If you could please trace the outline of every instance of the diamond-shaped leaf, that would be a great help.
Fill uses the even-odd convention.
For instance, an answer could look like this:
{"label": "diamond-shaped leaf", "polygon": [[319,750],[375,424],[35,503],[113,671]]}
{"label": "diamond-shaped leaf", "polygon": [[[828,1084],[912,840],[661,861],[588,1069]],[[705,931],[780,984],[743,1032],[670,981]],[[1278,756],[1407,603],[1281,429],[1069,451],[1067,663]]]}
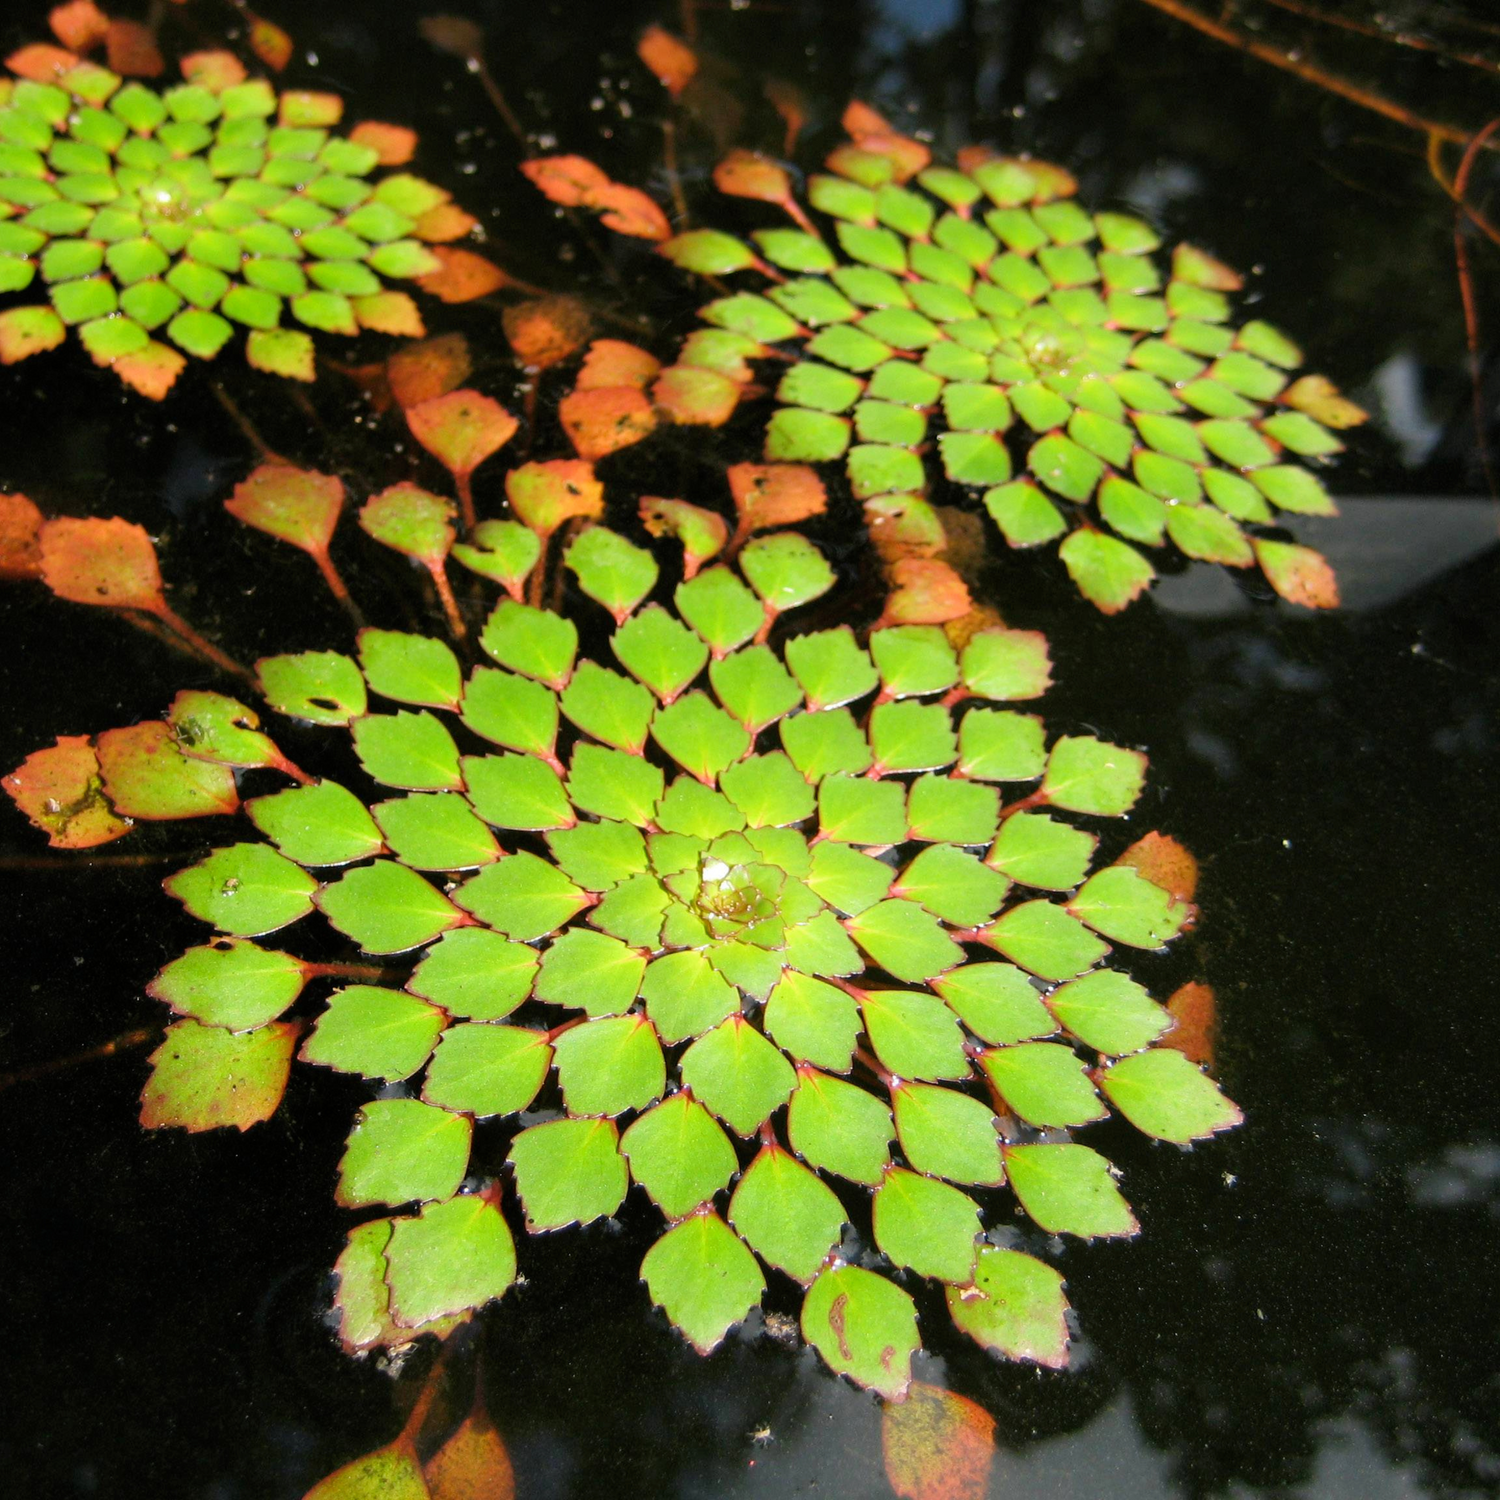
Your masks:
{"label": "diamond-shaped leaf", "polygon": [[733,1016],[693,1043],[681,1059],[680,1070],[684,1082],[697,1098],[741,1136],[751,1136],[771,1113],[787,1101],[797,1081],[785,1057],[741,1016]]}
{"label": "diamond-shaped leaf", "polygon": [[613,936],[574,927],[556,939],[542,956],[535,989],[537,999],[564,1006],[583,1008],[591,1018],[619,1015],[629,1010],[638,995],[646,966],[646,956]]}
{"label": "diamond-shaped leaf", "polygon": [[275,1022],[240,1034],[185,1018],[168,1027],[163,1041],[150,1057],[152,1071],[143,1091],[140,1119],[145,1128],[179,1127],[194,1132],[233,1126],[243,1131],[273,1115],[284,1093],[298,1028],[292,1023]]}
{"label": "diamond-shaped leaf", "polygon": [[519,851],[488,867],[462,885],[454,895],[458,903],[488,925],[518,942],[527,942],[555,931],[586,905],[588,898],[556,867],[525,851]]}
{"label": "diamond-shaped leaf", "polygon": [[498,1020],[512,1013],[530,994],[538,960],[534,950],[480,926],[451,930],[431,947],[408,981],[407,988],[441,1006],[451,1014],[481,1021]]}
{"label": "diamond-shaped leaf", "polygon": [[798,1068],[796,1089],[791,1100],[787,1125],[792,1148],[812,1166],[870,1186],[877,1186],[890,1159],[889,1144],[895,1135],[889,1107],[863,1088],[804,1065]]}
{"label": "diamond-shaped leaf", "polygon": [[413,870],[385,859],[355,868],[318,892],[317,903],[334,928],[352,939],[366,952],[380,954],[403,952],[425,944],[462,920],[462,914],[431,884]]}
{"label": "diamond-shaped leaf", "polygon": [[761,1150],[738,1184],[729,1207],[729,1221],[763,1259],[806,1286],[815,1278],[838,1241],[846,1218],[837,1196],[814,1174],[772,1140]]}
{"label": "diamond-shaped leaf", "polygon": [[970,963],[933,980],[933,986],[973,1033],[993,1045],[1005,1045],[1055,1033],[1056,1023],[1025,972],[1008,963]]}
{"label": "diamond-shaped leaf", "polygon": [[914,1170],[956,1182],[994,1186],[1005,1179],[995,1118],[990,1107],[967,1094],[933,1084],[902,1081],[892,1092],[895,1125],[906,1159]]}
{"label": "diamond-shaped leaf", "polygon": [[1005,1162],[1013,1189],[1026,1212],[1040,1227],[1052,1234],[1068,1233],[1084,1237],[1130,1237],[1138,1231],[1138,1225],[1114,1181],[1106,1159],[1088,1147],[1072,1143],[1016,1145],[1005,1148]]}
{"label": "diamond-shaped leaf", "polygon": [[654,1028],[646,1018],[635,1015],[619,1015],[590,1020],[563,1033],[554,1043],[554,1059],[565,1104],[571,1115],[617,1115],[628,1110],[643,1109],[660,1097],[665,1085],[665,1062]]}
{"label": "diamond-shaped leaf", "polygon": [[1183,1143],[1242,1124],[1241,1111],[1218,1091],[1218,1087],[1178,1050],[1158,1047],[1120,1060],[1100,1074],[1100,1085],[1111,1102],[1140,1130],[1157,1138]]}
{"label": "diamond-shaped leaf", "polygon": [[470,1119],[412,1099],[389,1099],[366,1104],[360,1112],[340,1166],[338,1202],[346,1207],[449,1199],[455,1193],[467,1169],[472,1129]]}
{"label": "diamond-shaped leaf", "polygon": [[433,1105],[478,1117],[504,1115],[523,1110],[536,1098],[551,1064],[552,1050],[545,1033],[507,1025],[464,1023],[449,1027],[443,1034],[425,1075],[422,1098]]}
{"label": "diamond-shaped leaf", "polygon": [[951,1288],[946,1297],[955,1324],[982,1346],[1012,1360],[1029,1361],[1051,1368],[1065,1368],[1068,1361],[1067,1301],[1063,1293],[1063,1278],[1054,1268],[1020,1251],[987,1245],[979,1252],[972,1292]]}
{"label": "diamond-shaped leaf", "polygon": [[618,1132],[612,1119],[566,1119],[533,1126],[516,1135],[509,1153],[529,1232],[536,1233],[613,1215],[626,1194],[628,1179],[626,1164],[618,1149]]}
{"label": "diamond-shaped leaf", "polygon": [[303,1060],[371,1078],[396,1081],[410,1076],[427,1061],[446,1022],[440,1011],[405,992],[358,984],[334,993],[302,1047]]}
{"label": "diamond-shaped leaf", "polygon": [[966,1194],[948,1184],[893,1166],[873,1198],[873,1224],[876,1243],[894,1265],[957,1286],[969,1285],[975,1272],[976,1242],[980,1229],[980,1209]]}
{"label": "diamond-shaped leaf", "polygon": [[856,1266],[840,1266],[823,1272],[810,1288],[803,1303],[801,1323],[803,1334],[836,1373],[842,1374],[892,1400],[900,1400],[910,1384],[910,1356],[919,1346],[914,1303],[907,1293],[883,1277]]}
{"label": "diamond-shaped leaf", "polygon": [[632,1175],[669,1219],[681,1219],[705,1203],[727,1184],[739,1164],[726,1134],[703,1107],[685,1092],[675,1093],[639,1117],[625,1133],[620,1146],[630,1165]]}
{"label": "diamond-shaped leaf", "polygon": [[732,1325],[743,1320],[752,1307],[757,1306],[765,1289],[764,1276],[750,1251],[717,1215],[710,1213],[693,1216],[674,1226],[653,1245],[643,1261],[641,1272],[652,1298],[701,1354],[716,1348]]}
{"label": "diamond-shaped leaf", "polygon": [[240,936],[258,936],[278,929],[310,912],[317,883],[298,866],[266,846],[258,844],[240,844],[214,851],[203,860],[173,875],[164,882],[165,889],[182,902],[189,912],[223,931]]}

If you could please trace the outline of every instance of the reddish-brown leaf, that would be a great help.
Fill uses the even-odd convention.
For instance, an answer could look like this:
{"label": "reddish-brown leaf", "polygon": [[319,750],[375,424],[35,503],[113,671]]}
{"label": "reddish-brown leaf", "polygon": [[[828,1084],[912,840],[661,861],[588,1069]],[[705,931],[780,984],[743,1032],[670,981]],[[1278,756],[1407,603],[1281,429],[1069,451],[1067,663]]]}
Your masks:
{"label": "reddish-brown leaf", "polygon": [[994,1456],[994,1419],[981,1406],[948,1390],[913,1382],[904,1401],[882,1405],[882,1441],[887,1478],[901,1500],[984,1500]]}
{"label": "reddish-brown leaf", "polygon": [[611,182],[592,193],[587,206],[600,211],[603,226],[617,233],[655,241],[664,241],[672,235],[671,225],[661,209],[645,192],[619,183]]}
{"label": "reddish-brown leaf", "polygon": [[565,207],[587,206],[592,194],[611,185],[611,178],[589,159],[576,155],[534,158],[520,164],[520,171],[551,201]]}
{"label": "reddish-brown leaf", "polygon": [[905,557],[896,561],[889,570],[894,587],[887,601],[883,618],[891,624],[941,624],[964,617],[973,608],[968,588],[950,565],[936,558]]}
{"label": "reddish-brown leaf", "polygon": [[639,501],[639,514],[647,532],[656,537],[674,535],[684,547],[684,579],[689,580],[695,576],[702,564],[722,551],[728,540],[729,530],[726,520],[719,514],[679,499],[645,496]]}
{"label": "reddish-brown leaf", "polygon": [[244,82],[247,76],[246,70],[234,53],[221,49],[211,49],[188,54],[182,58],[179,65],[184,77],[188,82],[200,85],[216,93]]}
{"label": "reddish-brown leaf", "polygon": [[742,386],[727,375],[705,368],[679,364],[664,369],[652,387],[651,397],[657,408],[677,425],[723,426],[733,414],[742,392]]}
{"label": "reddish-brown leaf", "polygon": [[892,163],[896,182],[905,182],[932,162],[930,148],[920,141],[896,132],[862,135],[858,141],[859,148],[867,152],[884,157]]}
{"label": "reddish-brown leaf", "polygon": [[946,531],[934,508],[922,496],[910,495],[873,496],[862,504],[872,543],[881,557],[888,565],[906,557],[932,557],[943,551],[947,544]]}
{"label": "reddish-brown leaf", "polygon": [[561,400],[558,418],[579,456],[592,461],[641,441],[656,427],[656,416],[651,403],[641,390],[633,386],[578,389]]}
{"label": "reddish-brown leaf", "polygon": [[[179,1127],[193,1133],[232,1126],[243,1131],[271,1117],[284,1097],[293,1047],[303,1028],[297,1021],[277,1021],[244,1033],[234,1033],[184,1018],[168,1028],[166,1038],[150,1058],[153,1071],[143,1091],[140,1120],[145,1128]],[[365,1490],[342,1490],[343,1496],[384,1494],[406,1499],[393,1489],[380,1490],[372,1486]],[[325,1489],[324,1495],[330,1498],[341,1492]]]}
{"label": "reddish-brown leaf", "polygon": [[184,755],[169,724],[162,720],[152,720],[132,726],[104,731],[95,740],[105,795],[119,814],[136,819],[162,821],[234,813],[240,805],[232,768]]}
{"label": "reddish-brown leaf", "polygon": [[391,393],[402,407],[414,406],[446,394],[460,386],[472,371],[472,359],[468,342],[461,333],[449,333],[408,346],[392,354],[386,362],[385,371]]}
{"label": "reddish-brown leaf", "polygon": [[958,149],[955,156],[955,162],[959,170],[965,173],[971,173],[984,164],[997,158],[999,154],[993,147],[986,145],[968,145]]}
{"label": "reddish-brown leaf", "polygon": [[1133,867],[1140,875],[1168,892],[1178,901],[1191,904],[1195,897],[1199,876],[1199,865],[1194,855],[1175,838],[1152,830],[1134,843],[1117,859],[1116,864]]}
{"label": "reddish-brown leaf", "polygon": [[456,476],[467,476],[508,441],[517,430],[518,421],[490,397],[469,389],[459,389],[405,409],[408,425],[418,441]]}
{"label": "reddish-brown leaf", "polygon": [[767,78],[763,90],[766,98],[781,117],[786,128],[783,146],[784,155],[790,157],[794,154],[798,138],[807,121],[808,113],[806,101],[801,91],[784,79]]}
{"label": "reddish-brown leaf", "polygon": [[165,62],[157,44],[155,34],[151,28],[138,21],[118,19],[110,21],[105,39],[108,65],[111,70],[126,77],[155,78],[165,72]]}
{"label": "reddish-brown leaf", "polygon": [[0,578],[32,578],[40,576],[41,566],[39,536],[43,521],[42,513],[26,495],[18,493],[0,492]]}
{"label": "reddish-brown leaf", "polygon": [[1035,202],[1044,202],[1075,195],[1079,189],[1076,177],[1066,169],[1054,163],[1033,158],[1024,163],[1036,184]]}
{"label": "reddish-brown leaf", "polygon": [[515,1479],[513,1466],[504,1442],[490,1420],[480,1400],[476,1399],[474,1410],[424,1466],[423,1474],[432,1500],[515,1500]]}
{"label": "reddish-brown leaf", "polygon": [[547,536],[568,520],[575,518],[597,520],[603,515],[603,485],[596,479],[591,462],[576,460],[529,461],[506,475],[506,493],[516,516],[540,535]]}
{"label": "reddish-brown leaf", "polygon": [[415,237],[429,243],[444,243],[459,240],[470,234],[480,222],[453,202],[441,203],[429,210],[417,220],[413,232]]}
{"label": "reddish-brown leaf", "polygon": [[262,464],[236,486],[232,496],[224,502],[226,510],[237,519],[314,555],[326,552],[341,513],[345,487],[337,477],[281,464]]}
{"label": "reddish-brown leaf", "polygon": [[575,391],[629,387],[644,390],[661,368],[659,361],[647,351],[627,342],[610,339],[596,339],[589,346],[575,382]]}
{"label": "reddish-brown leaf", "polygon": [[403,166],[413,158],[418,142],[417,133],[408,127],[376,121],[365,121],[356,125],[349,133],[350,140],[376,151],[379,166]]}
{"label": "reddish-brown leaf", "polygon": [[102,776],[94,748],[88,738],[64,736],[49,747],[35,751],[0,783],[22,812],[56,848],[77,849],[96,847],[125,835],[132,825],[115,814],[104,794]]}
{"label": "reddish-brown leaf", "polygon": [[138,393],[151,400],[160,401],[164,399],[186,366],[186,359],[175,350],[153,340],[147,347],[135,353],[124,355],[114,360],[110,367],[123,381]]}
{"label": "reddish-brown leaf", "polygon": [[699,65],[697,56],[690,47],[659,26],[651,25],[642,34],[637,45],[637,53],[641,60],[675,99],[697,73]]}
{"label": "reddish-brown leaf", "polygon": [[294,44],[290,35],[280,27],[257,15],[251,15],[248,40],[252,51],[268,67],[277,72],[283,71],[290,61],[294,50]]}
{"label": "reddish-brown leaf", "polygon": [[856,98],[850,102],[841,117],[841,126],[850,137],[858,141],[862,136],[885,134],[892,130],[889,122],[876,110]]}
{"label": "reddish-brown leaf", "polygon": [[76,54],[51,44],[35,43],[23,47],[6,58],[6,67],[17,76],[36,82],[53,83],[58,76],[76,66],[80,60]]}
{"label": "reddish-brown leaf", "polygon": [[76,53],[85,53],[103,41],[109,29],[109,18],[90,0],[69,0],[69,3],[58,5],[49,12],[48,24],[61,44]]}
{"label": "reddish-brown leaf", "polygon": [[729,484],[739,518],[739,534],[744,535],[765,528],[792,524],[825,512],[827,502],[826,490],[815,470],[805,465],[741,463],[728,468]]}
{"label": "reddish-brown leaf", "polygon": [[789,174],[780,164],[756,152],[737,148],[719,162],[713,170],[713,181],[722,193],[783,205],[792,199],[792,186]]}
{"label": "reddish-brown leaf", "polygon": [[418,284],[423,290],[447,303],[464,303],[487,295],[508,284],[510,279],[502,269],[484,257],[468,250],[440,244],[434,246],[432,252],[440,263],[439,267],[416,278]]}
{"label": "reddish-brown leaf", "polygon": [[1181,1052],[1191,1061],[1212,1071],[1215,1060],[1216,1022],[1216,999],[1214,989],[1194,980],[1181,986],[1169,999],[1166,1007],[1176,1023],[1173,1029],[1160,1039],[1158,1045],[1172,1048]]}
{"label": "reddish-brown leaf", "polygon": [[40,535],[41,569],[44,582],[58,597],[85,604],[139,609],[159,614],[166,607],[155,548],[144,528],[118,517],[108,519],[63,517],[44,522]]}
{"label": "reddish-brown leaf", "polygon": [[418,24],[422,36],[435,48],[464,60],[481,60],[484,46],[484,34],[482,28],[472,20],[457,15],[438,14],[421,18]]}
{"label": "reddish-brown leaf", "polygon": [[568,358],[582,346],[589,336],[591,321],[587,308],[579,299],[564,294],[533,299],[507,307],[502,315],[502,324],[513,351],[524,367],[533,371],[546,369]]}
{"label": "reddish-brown leaf", "polygon": [[1311,608],[1337,608],[1340,602],[1338,582],[1332,567],[1321,553],[1305,546],[1255,537],[1251,539],[1257,560],[1271,585],[1288,602]]}

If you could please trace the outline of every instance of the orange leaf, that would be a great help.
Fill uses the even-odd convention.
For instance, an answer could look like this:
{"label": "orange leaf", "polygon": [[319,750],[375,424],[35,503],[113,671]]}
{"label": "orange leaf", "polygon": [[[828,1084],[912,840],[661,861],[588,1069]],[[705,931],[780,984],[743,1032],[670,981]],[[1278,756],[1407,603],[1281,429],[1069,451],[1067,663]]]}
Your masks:
{"label": "orange leaf", "polygon": [[656,418],[651,403],[639,389],[633,386],[578,389],[562,399],[559,405],[559,417],[566,433],[581,458],[594,460],[639,442],[655,430]]}
{"label": "orange leaf", "polygon": [[39,535],[43,520],[41,512],[25,494],[0,492],[0,578],[32,578],[40,576],[40,558]]}
{"label": "orange leaf", "polygon": [[1134,843],[1117,859],[1116,864],[1132,867],[1144,878],[1164,889],[1178,901],[1190,904],[1195,897],[1199,875],[1199,865],[1194,855],[1175,838],[1152,830]]}
{"label": "orange leaf", "polygon": [[468,342],[461,333],[449,333],[408,346],[391,355],[386,362],[385,369],[391,392],[399,404],[407,408],[448,393],[461,385],[473,368]]}
{"label": "orange leaf", "polygon": [[20,48],[6,59],[6,67],[17,76],[36,82],[51,83],[60,75],[77,66],[80,60],[74,53],[49,44],[35,43]]}
{"label": "orange leaf", "polygon": [[131,354],[123,355],[112,362],[111,368],[126,384],[148,399],[160,401],[166,396],[186,366],[186,359],[176,351],[161,343],[152,340],[146,348]]}
{"label": "orange leaf", "polygon": [[731,195],[780,204],[790,199],[792,191],[789,174],[780,164],[756,152],[736,148],[717,164],[713,172],[713,180],[719,191]]}
{"label": "orange leaf", "polygon": [[1327,426],[1336,429],[1345,429],[1362,424],[1368,420],[1368,412],[1342,395],[1337,388],[1326,376],[1310,374],[1297,379],[1281,396],[1282,403],[1302,411]]}
{"label": "orange leaf", "polygon": [[0,313],[0,364],[9,365],[59,346],[66,339],[66,328],[49,308],[35,306],[12,307]]}
{"label": "orange leaf", "polygon": [[232,496],[224,502],[225,509],[239,521],[315,555],[326,551],[343,509],[344,486],[337,477],[281,464],[262,464],[236,486]]}
{"label": "orange leaf", "polygon": [[45,833],[52,848],[77,849],[96,847],[129,833],[131,824],[117,816],[104,795],[101,771],[94,747],[86,737],[62,737],[49,747],[35,751],[0,783],[21,811],[36,827]]}
{"label": "orange leaf", "polygon": [[851,100],[841,118],[841,126],[849,136],[857,140],[866,135],[882,135],[888,133],[891,128],[888,121],[871,107],[858,100]]}
{"label": "orange leaf", "polygon": [[1066,169],[1054,163],[1036,159],[1029,159],[1024,164],[1036,184],[1035,201],[1042,202],[1075,195],[1079,189],[1076,177]]}
{"label": "orange leaf", "polygon": [[1181,986],[1168,1000],[1166,1007],[1175,1020],[1176,1026],[1162,1038],[1158,1045],[1172,1048],[1181,1052],[1191,1061],[1212,1071],[1215,1059],[1216,1021],[1216,999],[1214,990],[1206,984],[1191,981]]}
{"label": "orange leaf", "polygon": [[904,182],[931,163],[931,150],[923,143],[897,132],[862,135],[858,141],[859,148],[869,153],[884,157],[892,163],[896,182]]}
{"label": "orange leaf", "polygon": [[169,724],[162,720],[151,720],[131,726],[104,731],[95,740],[105,794],[120,815],[147,821],[169,821],[194,817],[232,814],[240,807],[233,770],[228,766],[184,755]]}
{"label": "orange leaf", "polygon": [[743,536],[757,530],[796,523],[824,512],[827,504],[826,489],[813,468],[804,465],[740,463],[729,468],[727,476],[739,519],[739,534]]}
{"label": "orange leaf", "polygon": [[217,92],[244,82],[247,76],[245,68],[233,53],[223,49],[211,49],[188,54],[180,60],[179,66],[186,81]]}
{"label": "orange leaf", "polygon": [[155,78],[165,72],[165,63],[151,28],[139,22],[131,20],[114,20],[109,23],[106,40],[108,66],[113,71],[127,77]]}
{"label": "orange leaf", "polygon": [[692,580],[702,564],[722,551],[727,542],[729,533],[727,522],[719,513],[679,500],[645,495],[639,502],[639,513],[643,524],[652,537],[675,536],[684,547],[684,580]]}
{"label": "orange leaf", "polygon": [[463,303],[485,296],[507,284],[510,279],[503,270],[487,259],[472,252],[443,245],[435,245],[432,252],[441,263],[440,268],[417,277],[417,283],[423,290],[447,303]]}
{"label": "orange leaf", "polygon": [[1338,582],[1332,567],[1320,552],[1304,546],[1256,537],[1251,539],[1257,559],[1272,587],[1289,602],[1311,608],[1337,608],[1340,602]]}
{"label": "orange leaf", "polygon": [[1225,292],[1236,292],[1243,289],[1244,277],[1237,271],[1193,245],[1183,242],[1175,247],[1172,258],[1172,271],[1175,279],[1188,281],[1196,285]]}
{"label": "orange leaf", "polygon": [[505,1445],[477,1397],[475,1406],[467,1418],[425,1465],[423,1472],[432,1500],[515,1500],[514,1469]]}
{"label": "orange leaf", "polygon": [[276,72],[283,71],[290,61],[294,50],[294,44],[290,35],[277,25],[258,16],[252,16],[250,24],[249,45],[259,60]]}
{"label": "orange leaf", "polygon": [[77,53],[86,52],[104,40],[110,25],[108,17],[89,0],[71,0],[55,7],[48,14],[48,25],[63,46]]}
{"label": "orange leaf", "polygon": [[945,528],[931,504],[919,495],[890,495],[873,497],[862,504],[871,541],[882,559],[889,565],[902,558],[917,557],[934,557],[948,545]]}
{"label": "orange leaf", "polygon": [[575,382],[575,391],[623,387],[628,386],[643,390],[660,370],[660,362],[649,352],[627,342],[610,339],[596,339],[589,346]]}
{"label": "orange leaf", "polygon": [[464,238],[478,226],[479,221],[452,202],[438,204],[417,219],[413,232],[416,237],[428,243],[445,243]]}
{"label": "orange leaf", "polygon": [[722,426],[731,418],[743,389],[736,381],[716,371],[688,365],[675,365],[664,369],[652,388],[652,401],[673,422],[682,425]]}
{"label": "orange leaf", "polygon": [[534,299],[507,307],[502,314],[502,326],[515,354],[525,368],[534,371],[546,369],[566,359],[582,346],[589,334],[591,321],[586,306],[577,299],[564,294]]}
{"label": "orange leaf", "polygon": [[507,496],[517,517],[544,538],[566,521],[575,518],[597,520],[603,515],[603,485],[596,479],[591,462],[576,460],[531,461],[509,472],[505,480]]}
{"label": "orange leaf", "polygon": [[962,618],[972,609],[972,600],[962,579],[947,563],[935,558],[906,557],[896,561],[889,571],[895,587],[887,601],[883,617],[889,623],[933,625]]}
{"label": "orange leaf", "polygon": [[590,194],[588,206],[601,211],[601,224],[614,232],[655,241],[663,241],[671,236],[671,226],[661,208],[644,192],[622,184],[612,182]]}
{"label": "orange leaf", "polygon": [[886,1472],[894,1492],[904,1500],[984,1500],[994,1456],[994,1419],[973,1401],[930,1385],[913,1382],[904,1401],[882,1405],[882,1441]]}
{"label": "orange leaf", "polygon": [[699,65],[697,56],[687,45],[659,26],[651,25],[642,34],[637,45],[637,53],[641,60],[675,99],[697,73]]}
{"label": "orange leaf", "polygon": [[456,476],[467,476],[508,441],[518,429],[517,420],[490,397],[469,389],[459,389],[405,409],[408,425],[418,441]]}
{"label": "orange leaf", "polygon": [[74,602],[108,607],[131,608],[157,613],[166,609],[155,548],[144,528],[117,517],[107,519],[64,517],[44,522],[40,535],[42,579],[57,596]]}
{"label": "orange leaf", "polygon": [[550,200],[565,207],[586,206],[592,194],[611,185],[609,176],[587,158],[575,155],[535,158],[520,164],[520,170]]}
{"label": "orange leaf", "polygon": [[349,138],[356,143],[376,150],[378,165],[389,166],[405,165],[413,158],[418,142],[417,133],[407,127],[375,121],[366,121],[358,124],[349,132]]}
{"label": "orange leaf", "polygon": [[968,174],[990,161],[997,159],[999,154],[994,148],[987,145],[970,145],[959,148],[954,159],[959,170]]}

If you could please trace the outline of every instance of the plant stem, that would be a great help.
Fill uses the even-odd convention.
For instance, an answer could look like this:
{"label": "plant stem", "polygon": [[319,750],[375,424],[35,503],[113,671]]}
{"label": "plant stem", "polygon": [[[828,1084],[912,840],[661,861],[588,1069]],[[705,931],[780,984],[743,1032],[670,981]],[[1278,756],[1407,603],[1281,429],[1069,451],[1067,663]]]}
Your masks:
{"label": "plant stem", "polygon": [[351,617],[357,628],[362,628],[365,623],[362,613],[352,599],[347,587],[332,560],[326,548],[321,548],[310,553],[316,563],[325,582],[335,598]]}
{"label": "plant stem", "polygon": [[450,630],[458,641],[467,640],[467,631],[441,559],[428,563],[430,573],[444,610]]}
{"label": "plant stem", "polygon": [[203,637],[190,626],[167,605],[163,603],[160,608],[152,612],[170,629],[182,638],[187,645],[218,668],[245,681],[259,692],[259,683],[253,674]]}
{"label": "plant stem", "polygon": [[1500,72],[1500,63],[1477,54],[1451,51],[1439,43],[1412,33],[1386,28],[1371,22],[1325,10],[1304,0],[1265,0],[1272,6],[1303,18],[1406,48],[1435,54],[1447,60],[1488,72]]}
{"label": "plant stem", "polygon": [[0,1076],[0,1092],[16,1084],[69,1070],[88,1062],[103,1059],[146,1044],[160,1037],[163,1028],[159,1026],[148,1026],[127,1031],[104,1043],[79,1053],[22,1068]]}

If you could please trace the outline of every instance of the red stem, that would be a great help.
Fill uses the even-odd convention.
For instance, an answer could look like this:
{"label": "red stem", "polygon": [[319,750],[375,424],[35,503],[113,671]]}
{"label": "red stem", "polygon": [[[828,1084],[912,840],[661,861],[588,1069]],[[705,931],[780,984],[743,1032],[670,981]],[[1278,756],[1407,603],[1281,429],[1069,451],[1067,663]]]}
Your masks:
{"label": "red stem", "polygon": [[458,641],[466,640],[467,632],[448,579],[443,561],[439,559],[426,561],[442,605],[451,632]]}
{"label": "red stem", "polygon": [[221,670],[238,677],[259,692],[259,682],[253,674],[195,631],[163,601],[158,608],[152,611],[162,622],[196,652]]}
{"label": "red stem", "polygon": [[362,628],[365,622],[361,612],[353,600],[327,549],[323,547],[310,552],[326,584],[337,601],[350,615],[356,626]]}
{"label": "red stem", "polygon": [[454,471],[454,478],[462,512],[464,532],[466,538],[472,533],[477,523],[471,484],[471,474],[466,471]]}

